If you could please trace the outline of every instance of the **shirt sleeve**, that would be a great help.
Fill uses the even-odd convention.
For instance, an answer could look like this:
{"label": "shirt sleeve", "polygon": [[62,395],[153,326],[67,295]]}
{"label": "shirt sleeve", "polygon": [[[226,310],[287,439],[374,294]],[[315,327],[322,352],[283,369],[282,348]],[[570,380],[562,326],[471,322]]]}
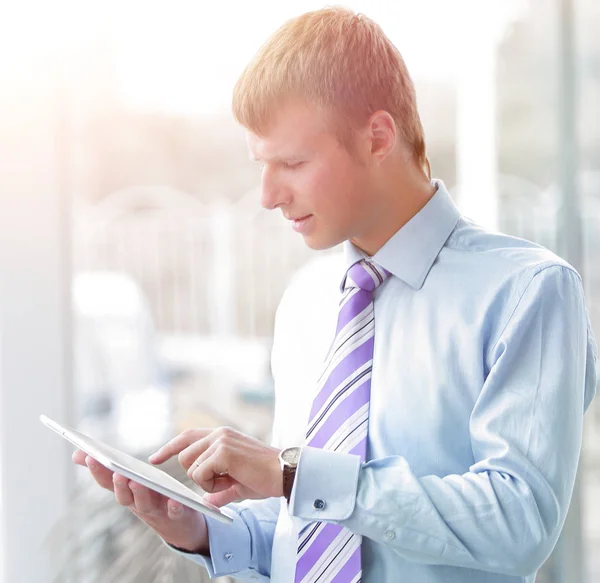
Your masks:
{"label": "shirt sleeve", "polygon": [[565,519],[573,488],[581,446],[583,415],[595,392],[597,350],[591,332],[579,275],[567,266],[553,265],[534,273],[518,298],[498,338],[488,354],[489,371],[469,420],[474,463],[464,475],[416,476],[401,455],[370,461],[357,468],[357,461],[339,453],[311,451],[301,457],[290,512],[303,519],[335,522],[390,548],[407,560],[431,564],[458,566],[525,577],[539,568],[553,549]]}
{"label": "shirt sleeve", "polygon": [[225,524],[206,516],[209,539],[210,556],[186,552],[168,545],[174,552],[206,568],[211,579],[220,576],[233,575],[239,580],[268,582],[270,577],[272,541],[281,501],[277,497],[258,501],[249,501],[239,504],[231,504],[227,506],[234,516],[234,523]]}

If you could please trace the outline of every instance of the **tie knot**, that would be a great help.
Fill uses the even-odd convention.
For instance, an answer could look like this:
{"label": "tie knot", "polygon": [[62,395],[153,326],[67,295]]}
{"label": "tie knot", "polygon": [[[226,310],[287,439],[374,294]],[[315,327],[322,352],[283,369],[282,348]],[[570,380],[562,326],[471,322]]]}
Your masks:
{"label": "tie knot", "polygon": [[374,263],[363,259],[350,267],[347,272],[343,287],[344,289],[357,288],[372,292],[388,278],[390,273],[382,267]]}

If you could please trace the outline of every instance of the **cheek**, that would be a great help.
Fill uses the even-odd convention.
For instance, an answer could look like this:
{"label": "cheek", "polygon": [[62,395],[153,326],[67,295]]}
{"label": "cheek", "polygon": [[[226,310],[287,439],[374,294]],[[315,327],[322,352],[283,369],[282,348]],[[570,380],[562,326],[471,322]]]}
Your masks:
{"label": "cheek", "polygon": [[340,177],[332,187],[332,202],[334,202],[338,210],[342,213],[344,217],[352,217],[362,213],[365,202],[365,188],[361,181],[361,177],[349,171],[340,175]]}
{"label": "cheek", "polygon": [[322,167],[311,171],[303,172],[299,172],[292,180],[294,187],[295,197],[301,204],[306,206],[305,210],[309,210],[317,214],[324,212],[329,206],[330,200],[330,194],[334,186],[332,183],[331,176]]}
{"label": "cheek", "polygon": [[290,184],[293,184],[294,198],[298,204],[297,208],[315,214],[333,228],[346,228],[349,223],[355,223],[361,220],[366,210],[365,205],[367,187],[365,183],[365,176],[357,166],[345,156],[340,155],[329,157],[326,161],[305,170],[289,176]]}
{"label": "cheek", "polygon": [[305,182],[305,192],[309,193],[315,212],[320,211],[327,214],[338,213],[346,216],[351,214],[361,200],[360,194],[362,190],[356,181],[356,177],[344,167],[338,170],[324,168],[314,173]]}

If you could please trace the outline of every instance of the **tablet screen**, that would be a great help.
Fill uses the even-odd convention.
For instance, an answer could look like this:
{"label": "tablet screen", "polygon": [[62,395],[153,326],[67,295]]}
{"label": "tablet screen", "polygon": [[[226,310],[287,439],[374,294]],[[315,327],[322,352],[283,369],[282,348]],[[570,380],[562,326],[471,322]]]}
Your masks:
{"label": "tablet screen", "polygon": [[198,494],[179,481],[160,469],[117,449],[110,445],[55,422],[42,414],[39,419],[47,426],[55,431],[110,470],[118,473],[168,497],[225,523],[231,523],[234,518],[225,510],[217,507],[206,501]]}

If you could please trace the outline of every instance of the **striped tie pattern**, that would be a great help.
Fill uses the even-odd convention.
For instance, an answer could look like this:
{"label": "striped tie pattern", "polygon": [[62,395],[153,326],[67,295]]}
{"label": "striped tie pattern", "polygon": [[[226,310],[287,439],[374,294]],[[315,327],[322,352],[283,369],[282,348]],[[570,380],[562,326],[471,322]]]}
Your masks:
{"label": "striped tie pattern", "polygon": [[[389,272],[370,262],[362,260],[351,266],[344,281],[335,338],[326,358],[324,371],[318,382],[317,393],[311,410],[306,438],[306,445],[360,456],[365,462],[366,453],[374,337],[374,320],[373,291],[389,277]],[[300,533],[295,576],[295,583],[358,583],[361,579],[361,543],[362,537],[336,524],[317,522],[309,525]]]}

